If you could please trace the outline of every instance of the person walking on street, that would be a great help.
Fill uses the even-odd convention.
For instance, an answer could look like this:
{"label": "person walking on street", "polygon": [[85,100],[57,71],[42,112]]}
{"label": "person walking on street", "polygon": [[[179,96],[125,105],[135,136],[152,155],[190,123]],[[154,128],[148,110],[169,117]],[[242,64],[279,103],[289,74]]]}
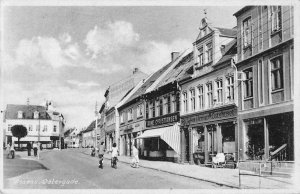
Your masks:
{"label": "person walking on street", "polygon": [[118,151],[119,153],[116,143],[113,143],[112,151],[110,152],[112,152],[111,155],[111,163],[112,167],[117,168],[117,161]]}
{"label": "person walking on street", "polygon": [[37,142],[34,142],[33,146],[34,154],[35,158],[37,155],[37,146],[38,148]]}
{"label": "person walking on street", "polygon": [[11,147],[9,142],[6,147],[7,158],[9,158]]}
{"label": "person walking on street", "polygon": [[28,156],[31,156],[31,151],[32,147],[30,142],[28,142],[27,145]]}
{"label": "person walking on street", "polygon": [[104,142],[100,142],[102,143],[98,145],[98,150],[99,164],[99,168],[103,169],[103,163],[104,155],[105,151]]}
{"label": "person walking on street", "polygon": [[40,142],[38,142],[37,147],[37,152],[38,160],[40,157],[40,153],[42,146]]}
{"label": "person walking on street", "polygon": [[13,160],[15,156],[15,148],[14,150],[15,145],[13,141],[12,144],[12,146],[10,148],[10,153]]}
{"label": "person walking on street", "polygon": [[131,166],[135,168],[138,168],[139,166],[139,158],[138,154],[139,152],[137,148],[136,149],[135,145],[132,145],[132,153],[133,157]]}

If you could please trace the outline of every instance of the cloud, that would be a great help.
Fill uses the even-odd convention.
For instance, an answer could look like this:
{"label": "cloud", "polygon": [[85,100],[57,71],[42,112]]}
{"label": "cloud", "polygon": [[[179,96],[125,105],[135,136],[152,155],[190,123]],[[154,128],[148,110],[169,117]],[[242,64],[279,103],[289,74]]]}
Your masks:
{"label": "cloud", "polygon": [[87,82],[82,82],[75,80],[67,80],[68,83],[75,85],[79,87],[86,87],[99,86],[99,84],[95,82],[91,81]]}
{"label": "cloud", "polygon": [[86,38],[84,41],[85,45],[86,43],[87,48],[86,50],[88,55],[92,55],[92,58],[95,59],[97,58],[99,54],[106,55],[107,55],[117,50],[134,45],[138,40],[139,42],[139,34],[135,32],[134,32],[132,24],[128,22],[124,21],[117,21],[113,23],[105,23],[107,24],[102,27],[103,28],[96,26],[91,30],[87,33]]}

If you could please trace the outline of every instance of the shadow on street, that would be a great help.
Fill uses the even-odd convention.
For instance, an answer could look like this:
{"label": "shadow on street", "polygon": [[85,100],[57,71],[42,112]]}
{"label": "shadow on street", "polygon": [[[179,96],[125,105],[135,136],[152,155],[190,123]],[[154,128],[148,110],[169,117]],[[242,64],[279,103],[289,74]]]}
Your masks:
{"label": "shadow on street", "polygon": [[3,173],[4,179],[11,178],[26,173],[36,170],[47,170],[49,169],[39,162],[34,160],[21,159],[20,156],[16,155],[15,159],[7,158],[6,159],[6,155],[3,155]]}

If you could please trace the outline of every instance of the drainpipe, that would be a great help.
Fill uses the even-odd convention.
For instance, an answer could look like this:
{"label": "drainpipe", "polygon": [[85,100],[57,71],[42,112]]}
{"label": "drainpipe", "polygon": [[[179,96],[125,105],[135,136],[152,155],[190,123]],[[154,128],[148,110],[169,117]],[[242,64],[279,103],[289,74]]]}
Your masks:
{"label": "drainpipe", "polygon": [[[236,66],[235,63],[234,59],[231,59],[231,67],[233,67],[235,71],[234,76],[234,89],[235,103],[237,107],[239,107],[239,101],[238,84],[238,71]],[[239,133],[240,129],[239,124],[238,113],[237,114],[237,143],[238,141],[237,148],[237,166],[239,166],[240,154],[240,131]],[[237,112],[238,112],[238,108],[237,108]]]}

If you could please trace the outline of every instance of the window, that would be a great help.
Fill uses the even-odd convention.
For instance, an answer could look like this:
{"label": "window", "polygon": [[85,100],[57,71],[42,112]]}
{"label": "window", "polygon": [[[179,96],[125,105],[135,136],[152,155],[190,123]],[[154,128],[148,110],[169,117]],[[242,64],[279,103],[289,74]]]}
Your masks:
{"label": "window", "polygon": [[36,111],[34,113],[34,119],[38,119],[39,117],[39,113],[40,112]]}
{"label": "window", "polygon": [[172,108],[173,112],[176,112],[177,111],[177,107],[176,96],[174,93],[172,96]]}
{"label": "window", "polygon": [[155,101],[153,100],[151,108],[152,109],[151,113],[152,111],[152,117],[155,117]]}
{"label": "window", "polygon": [[210,62],[211,60],[212,62],[212,43],[208,43],[207,45],[206,43],[206,63]]}
{"label": "window", "polygon": [[187,94],[185,91],[183,94],[183,111],[186,112],[188,111],[187,100]]}
{"label": "window", "polygon": [[167,114],[171,113],[171,98],[169,94],[167,98],[167,104],[168,102],[167,107]]}
{"label": "window", "polygon": [[39,131],[40,129],[40,125],[36,125],[36,131]]}
{"label": "window", "polygon": [[198,95],[199,109],[203,109],[204,107],[204,99],[203,94],[204,90],[203,92],[203,86],[202,85],[198,87]]}
{"label": "window", "polygon": [[199,66],[202,66],[204,63],[203,52],[203,48],[202,46],[199,50],[199,54],[200,52],[199,57]]}
{"label": "window", "polygon": [[47,125],[44,125],[44,127],[43,132],[47,132]]}
{"label": "window", "polygon": [[272,32],[277,31],[281,29],[281,6],[271,6],[271,18]]}
{"label": "window", "polygon": [[259,11],[258,9],[259,14],[258,23],[258,43],[259,49],[260,51],[263,47],[263,39],[262,24],[263,24],[262,17],[263,19],[262,14],[263,10],[263,6],[258,6]]}
{"label": "window", "polygon": [[53,127],[53,132],[56,132],[57,130],[57,126],[55,124]]}
{"label": "window", "polygon": [[164,100],[160,99],[156,102],[158,102],[157,105],[157,116],[162,116],[163,114],[163,101]]}
{"label": "window", "polygon": [[227,97],[228,101],[230,101],[234,100],[234,77],[232,76],[228,77],[227,78],[227,94],[226,99]]}
{"label": "window", "polygon": [[132,108],[128,109],[128,121],[133,120],[133,115]]}
{"label": "window", "polygon": [[207,86],[207,103],[208,107],[211,107],[213,104],[213,98],[212,87],[212,83],[209,83],[205,86]]}
{"label": "window", "polygon": [[283,88],[283,71],[282,56],[278,57],[277,57],[271,60],[271,75],[272,91]]}
{"label": "window", "polygon": [[32,131],[33,130],[33,126],[30,124],[28,127],[28,131]]}
{"label": "window", "polygon": [[170,112],[170,96],[169,95],[165,97],[164,100],[164,114],[169,114]]}
{"label": "window", "polygon": [[259,95],[259,103],[262,104],[263,104],[263,81],[264,83],[263,78],[263,65],[262,60],[259,60],[258,63],[258,85],[259,89],[258,87]]}
{"label": "window", "polygon": [[140,103],[137,107],[137,117],[142,117],[143,115],[143,105],[141,104]]}
{"label": "window", "polygon": [[121,112],[120,117],[120,123],[123,123],[124,121],[124,112]]}
{"label": "window", "polygon": [[222,80],[217,80],[219,81],[216,81],[217,96],[217,101],[218,103],[222,103],[223,101],[223,84]]}
{"label": "window", "polygon": [[18,119],[22,119],[23,117],[23,112],[22,111],[18,111]]}
{"label": "window", "polygon": [[244,98],[254,97],[253,96],[253,73],[252,68],[250,68],[245,70],[244,69],[245,76],[246,80],[245,78],[244,85]]}
{"label": "window", "polygon": [[149,106],[147,102],[146,105],[146,118],[149,118]]}
{"label": "window", "polygon": [[196,107],[195,100],[195,89],[191,89],[190,91],[190,95],[191,109],[193,112],[195,109],[195,105]]}
{"label": "window", "polygon": [[12,131],[11,130],[12,125],[10,124],[8,124],[8,131]]}
{"label": "window", "polygon": [[244,48],[248,48],[246,47],[251,46],[251,42],[252,36],[251,38],[252,33],[251,22],[251,17],[249,17],[243,21],[243,33],[242,38],[243,36],[243,42]]}

